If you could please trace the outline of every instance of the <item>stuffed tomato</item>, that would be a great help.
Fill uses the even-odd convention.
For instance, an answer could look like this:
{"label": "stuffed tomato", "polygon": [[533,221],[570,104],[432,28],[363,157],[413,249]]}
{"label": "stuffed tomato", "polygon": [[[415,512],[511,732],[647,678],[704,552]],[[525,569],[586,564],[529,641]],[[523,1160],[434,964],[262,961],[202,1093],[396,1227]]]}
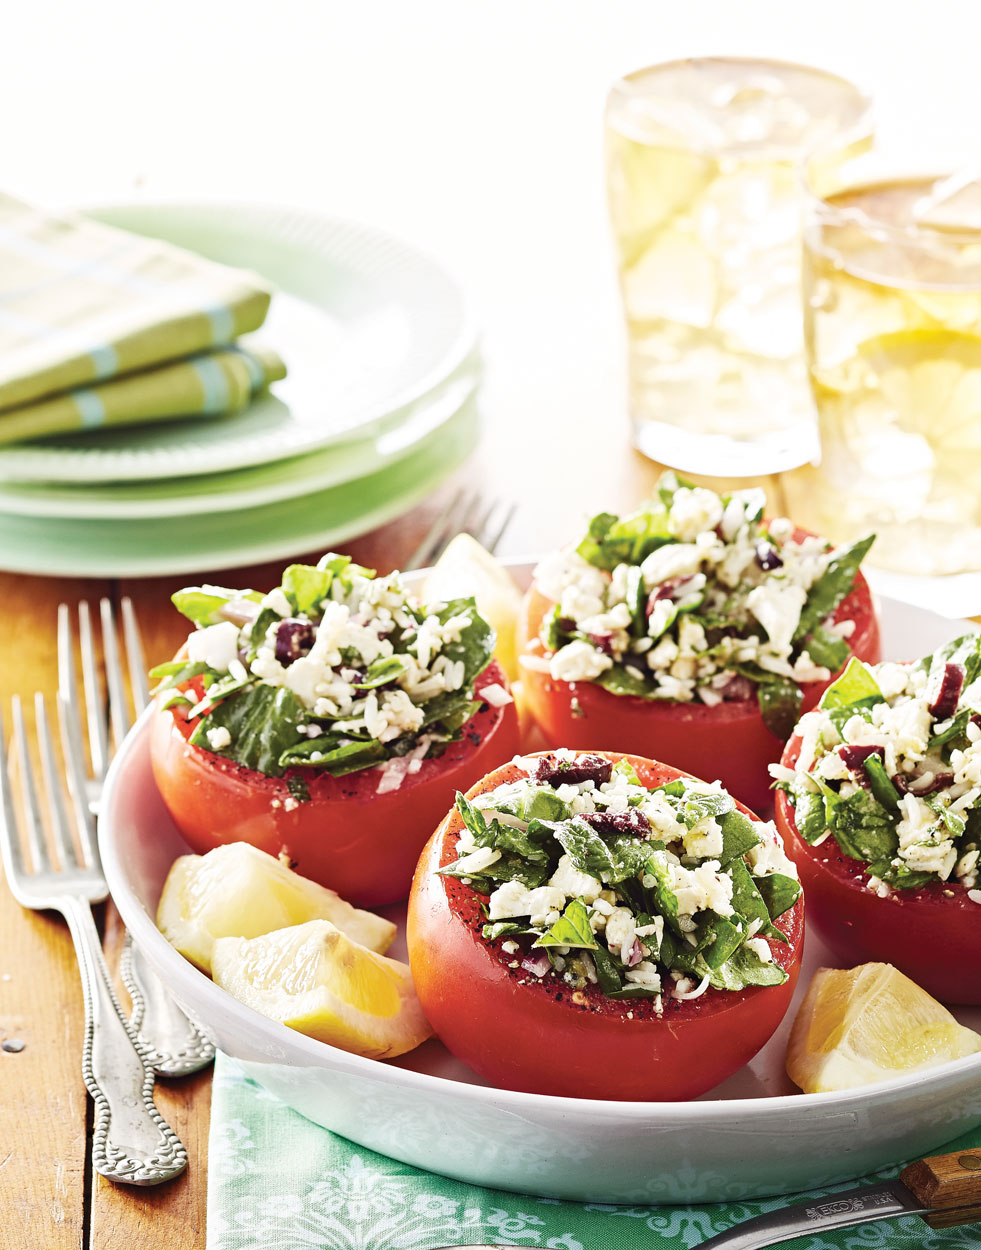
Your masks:
{"label": "stuffed tomato", "polygon": [[769,1039],[789,1006],[798,970],[803,934],[803,906],[794,866],[785,856],[773,825],[761,821],[716,785],[707,785],[663,764],[615,752],[582,753],[564,750],[519,759],[491,773],[464,795],[436,831],[419,861],[410,897],[407,931],[412,976],[425,1013],[447,1048],[489,1082],[501,1087],[544,1094],[618,1100],[674,1100],[691,1098],[719,1083],[749,1060]]}
{"label": "stuffed tomato", "polygon": [[419,851],[457,792],[518,749],[517,717],[503,673],[491,657],[495,635],[468,598],[422,607],[412,601],[396,574],[380,578],[342,556],[328,555],[316,566],[287,567],[281,585],[267,595],[206,586],[177,592],[174,603],[198,625],[177,659],[153,671],[161,681],[151,733],[151,758],[156,783],[174,820],[193,849],[201,854],[220,844],[245,840],[273,855],[283,855],[303,874],[361,905],[380,905],[406,896]]}
{"label": "stuffed tomato", "polygon": [[981,635],[970,634],[913,664],[884,663],[872,668],[855,661],[826,692],[818,708],[803,717],[774,773],[779,782],[775,820],[800,870],[811,921],[844,965],[873,961],[890,962],[934,996],[950,1003],[981,1004],[981,894],[978,865],[981,829]]}
{"label": "stuffed tomato", "polygon": [[662,478],[656,499],[628,517],[599,514],[578,546],[542,561],[524,602],[518,630],[525,701],[549,745],[625,750],[666,761],[697,776],[716,778],[752,809],[769,804],[768,763],[776,760],[800,712],[812,706],[852,653],[873,663],[880,658],[879,631],[869,589],[858,567],[872,540],[835,550],[782,519],[763,521],[764,494],[758,489],[723,495],[684,484],[671,474]]}

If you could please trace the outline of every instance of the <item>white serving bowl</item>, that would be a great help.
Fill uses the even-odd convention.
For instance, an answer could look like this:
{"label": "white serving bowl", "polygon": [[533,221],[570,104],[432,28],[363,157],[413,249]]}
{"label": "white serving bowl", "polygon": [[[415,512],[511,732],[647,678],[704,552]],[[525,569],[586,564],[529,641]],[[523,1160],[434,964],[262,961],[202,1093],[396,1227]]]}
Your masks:
{"label": "white serving bowl", "polygon": [[[163,804],[153,779],[149,756],[149,713],[143,715],[120,749],[108,776],[99,830],[104,868],[117,908],[139,947],[185,1009],[250,1076],[303,1115],[354,1142],[407,1163],[475,1184],[557,1198],[610,1203],[681,1203],[780,1194],[823,1186],[928,1152],[981,1123],[981,1054],[913,1075],[855,1090],[807,1096],[793,1092],[783,1064],[790,1019],[814,969],[831,961],[813,934],[808,937],[796,1003],[776,1035],[751,1063],[710,1093],[688,1103],[628,1103],[540,1096],[490,1088],[433,1040],[398,1061],[375,1061],[347,1053],[292,1031],[236,1001],[176,952],[157,929],[153,919],[163,882],[174,859],[190,852]],[[888,602],[883,605],[884,655],[909,659],[954,635],[959,626],[925,611]],[[957,1008],[960,1021],[981,1031],[981,1008]],[[530,565],[512,568],[519,581],[528,581]],[[405,908],[383,909],[398,922]]]}

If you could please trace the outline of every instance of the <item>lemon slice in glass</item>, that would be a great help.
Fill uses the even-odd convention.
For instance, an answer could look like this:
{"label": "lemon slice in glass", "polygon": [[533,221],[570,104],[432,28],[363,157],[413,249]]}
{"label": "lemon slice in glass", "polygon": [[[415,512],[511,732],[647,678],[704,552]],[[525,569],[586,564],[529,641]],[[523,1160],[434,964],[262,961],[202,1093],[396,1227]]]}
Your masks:
{"label": "lemon slice in glass", "polygon": [[792,1026],[785,1065],[790,1079],[807,1094],[845,1089],[890,1079],[981,1051],[981,1036],[958,1023],[952,1013],[890,964],[870,963],[848,970],[819,968],[811,983]]}
{"label": "lemon slice in glass", "polygon": [[253,938],[219,938],[213,946],[212,973],[216,983],[240,1001],[276,1021],[316,1039],[371,1058],[392,1058],[415,1047],[432,1034],[416,996],[408,965],[376,953],[356,943],[327,920],[316,920]]}
{"label": "lemon slice in glass", "polygon": [[178,951],[205,971],[210,971],[214,940],[225,937],[252,937],[315,919],[327,919],[361,945],[382,953],[390,946],[395,934],[395,925],[377,915],[355,908],[330,890],[295,873],[277,859],[247,843],[239,842],[217,847],[203,856],[187,855],[175,861],[165,883],[157,911],[157,925]]}
{"label": "lemon slice in glass", "polygon": [[510,680],[514,680],[518,674],[516,654],[515,628],[522,597],[510,574],[497,559],[469,534],[462,533],[454,537],[423,582],[418,592],[421,600],[426,603],[473,596],[480,614],[495,628],[497,636],[495,656]]}

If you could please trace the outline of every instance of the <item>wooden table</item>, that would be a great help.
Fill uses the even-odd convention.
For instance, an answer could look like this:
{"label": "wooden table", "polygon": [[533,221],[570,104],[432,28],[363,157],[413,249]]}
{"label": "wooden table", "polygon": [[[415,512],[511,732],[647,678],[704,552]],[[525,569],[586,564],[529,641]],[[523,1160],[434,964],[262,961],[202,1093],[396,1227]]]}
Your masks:
{"label": "wooden table", "polygon": [[[72,943],[59,915],[22,911],[5,888],[0,888],[0,1038],[21,1040],[24,1049],[0,1053],[0,1193],[2,1197],[1,1250],[204,1250],[210,1075],[157,1084],[157,1105],[188,1147],[189,1165],[184,1175],[165,1186],[149,1190],[111,1185],[89,1169],[91,1114],[81,1076],[82,1000]],[[459,480],[477,484],[489,494],[519,501],[518,512],[502,546],[503,555],[541,551],[580,533],[586,516],[603,508],[622,512],[649,494],[659,468],[629,449],[627,432],[616,419],[605,424],[595,447],[586,430],[516,408],[488,426],[482,446],[469,465],[426,504],[399,521],[343,546],[359,561],[384,571],[400,565]],[[54,694],[56,683],[56,615],[58,602],[130,595],[136,606],[150,665],[170,657],[186,635],[188,625],[168,601],[173,589],[199,580],[264,589],[277,583],[285,560],[251,568],[163,578],[110,580],[29,577],[0,573],[0,709],[7,718],[12,695]],[[104,912],[105,947],[111,968],[116,966],[121,936],[119,918],[110,905]],[[783,509],[781,482],[766,479],[772,513]],[[322,552],[296,552],[292,558],[315,561]]]}

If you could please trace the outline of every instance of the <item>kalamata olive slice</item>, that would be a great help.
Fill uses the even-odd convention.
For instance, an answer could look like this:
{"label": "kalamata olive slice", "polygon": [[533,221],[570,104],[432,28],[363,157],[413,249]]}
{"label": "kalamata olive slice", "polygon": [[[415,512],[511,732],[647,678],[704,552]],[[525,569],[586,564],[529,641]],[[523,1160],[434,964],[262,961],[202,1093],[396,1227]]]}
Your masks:
{"label": "kalamata olive slice", "polygon": [[539,758],[535,774],[535,780],[551,785],[555,788],[566,783],[577,784],[592,780],[598,787],[610,779],[612,771],[612,762],[599,756],[586,754],[569,761],[561,760],[554,755],[544,755]]}
{"label": "kalamata olive slice", "polygon": [[937,720],[946,720],[955,714],[959,697],[964,683],[965,673],[964,667],[958,664],[947,662],[934,700],[929,707],[930,714]]}
{"label": "kalamata olive slice", "polygon": [[646,839],[651,835],[651,823],[644,814],[635,808],[629,808],[624,811],[613,812],[607,811],[599,811],[583,815],[582,819],[600,834],[607,836],[626,835]]}

